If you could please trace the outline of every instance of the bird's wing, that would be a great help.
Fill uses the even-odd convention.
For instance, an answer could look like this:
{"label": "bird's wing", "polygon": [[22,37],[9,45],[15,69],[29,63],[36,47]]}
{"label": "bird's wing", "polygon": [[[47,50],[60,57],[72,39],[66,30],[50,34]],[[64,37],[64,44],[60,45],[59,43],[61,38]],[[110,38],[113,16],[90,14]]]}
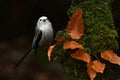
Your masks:
{"label": "bird's wing", "polygon": [[26,58],[28,54],[32,52],[33,48],[35,50],[35,54],[37,54],[37,48],[42,35],[42,33],[38,28],[34,29],[36,30],[35,33],[36,31],[35,36],[33,40],[33,43],[32,48],[29,49],[27,53],[23,56],[17,64],[16,63],[15,69],[19,66],[22,61]]}
{"label": "bird's wing", "polygon": [[37,49],[39,45],[39,41],[41,40],[42,35],[42,31],[36,27],[35,31],[35,35],[33,41],[33,45],[32,46],[35,51],[35,56],[37,53]]}

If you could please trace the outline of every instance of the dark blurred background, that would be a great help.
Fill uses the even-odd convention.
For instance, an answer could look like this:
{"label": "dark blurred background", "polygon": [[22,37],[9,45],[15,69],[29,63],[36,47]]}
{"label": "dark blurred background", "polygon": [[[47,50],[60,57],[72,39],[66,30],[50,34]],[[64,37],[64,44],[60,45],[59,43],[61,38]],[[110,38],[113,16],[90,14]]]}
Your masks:
{"label": "dark blurred background", "polygon": [[34,54],[29,55],[23,62],[18,69],[14,72],[13,71],[14,66],[31,46],[33,37],[34,37],[34,29],[36,25],[36,23],[39,17],[43,16],[43,15],[48,17],[52,24],[55,32],[54,33],[56,34],[58,30],[65,28],[69,19],[68,20],[67,9],[69,8],[70,4],[69,0],[0,0],[0,43],[0,80],[42,80],[66,80],[63,68],[58,64],[48,64],[48,65],[44,67],[40,67],[39,64],[34,58]]}
{"label": "dark blurred background", "polygon": [[[15,72],[13,74],[13,70],[14,66],[29,48],[31,47],[32,39],[34,35],[34,29],[36,25],[36,23],[39,17],[43,15],[47,16],[52,23],[55,33],[56,34],[58,30],[65,28],[69,19],[67,13],[67,11],[70,6],[70,0],[0,0],[0,80],[28,80],[26,79],[33,80],[66,80],[65,76],[64,71],[60,65],[58,64],[54,64],[56,65],[49,64],[53,67],[45,67],[44,69],[37,66],[38,64],[33,58],[34,55],[30,55],[21,65],[19,69]],[[115,26],[118,31],[118,32],[120,36],[120,5],[120,0],[115,0],[112,4],[112,12],[115,24]],[[47,77],[49,77],[52,79],[47,79]],[[50,76],[54,77],[54,79],[50,77]],[[120,40],[120,39],[118,39],[118,43]],[[50,72],[48,73],[46,75],[46,72]]]}
{"label": "dark blurred background", "polygon": [[49,18],[52,23],[55,30],[55,31],[59,29],[63,29],[61,28],[65,27],[66,23],[67,23],[68,17],[66,12],[69,6],[69,1],[67,0],[51,0],[53,1],[45,0],[1,0],[0,3],[1,8],[0,15],[1,20],[0,23],[1,21],[0,27],[1,25],[0,34],[1,32],[0,37],[1,35],[0,39],[3,40],[13,39],[17,37],[22,35],[26,35],[32,37],[34,28],[39,17],[43,15],[45,15]]}

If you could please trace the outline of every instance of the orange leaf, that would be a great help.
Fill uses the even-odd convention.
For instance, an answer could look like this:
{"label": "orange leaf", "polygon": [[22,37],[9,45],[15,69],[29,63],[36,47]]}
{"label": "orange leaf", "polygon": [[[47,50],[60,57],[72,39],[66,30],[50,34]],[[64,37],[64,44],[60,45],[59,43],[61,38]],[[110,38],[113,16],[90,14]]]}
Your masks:
{"label": "orange leaf", "polygon": [[48,60],[50,61],[51,60],[51,56],[53,53],[55,49],[56,45],[55,43],[54,45],[50,46],[48,50]]}
{"label": "orange leaf", "polygon": [[112,63],[115,64],[116,64],[120,65],[120,57],[119,57],[111,50],[106,50],[102,52],[101,53],[101,57],[106,60],[107,60]]}
{"label": "orange leaf", "polygon": [[56,37],[56,42],[57,44],[62,42],[68,39],[69,38],[63,37]]}
{"label": "orange leaf", "polygon": [[82,19],[82,10],[81,9],[77,9],[73,15],[72,16],[69,22],[68,21],[67,29],[66,29],[68,34],[70,35],[72,39],[77,39],[81,38],[84,33],[84,27]]}
{"label": "orange leaf", "polygon": [[93,70],[92,65],[94,63],[91,62],[87,64],[87,71],[91,80],[95,80],[93,79],[95,78],[97,73]]}
{"label": "orange leaf", "polygon": [[80,44],[74,41],[69,41],[71,42],[65,42],[63,46],[64,49],[77,49],[75,48],[83,49],[83,46]]}
{"label": "orange leaf", "polygon": [[62,38],[58,38],[56,39],[56,43],[48,48],[48,60],[50,61],[51,60],[51,56],[54,52],[55,49],[57,45],[66,40],[68,39],[64,37],[60,37]]}
{"label": "orange leaf", "polygon": [[94,61],[90,62],[87,64],[87,71],[89,75],[91,80],[95,80],[94,79],[96,76],[97,72],[103,73],[105,66],[106,65],[97,60]]}
{"label": "orange leaf", "polygon": [[97,60],[96,60],[94,61],[93,61],[91,66],[94,71],[98,72],[103,73],[103,72],[105,68],[105,64],[104,64]]}
{"label": "orange leaf", "polygon": [[85,61],[83,62],[89,63],[91,58],[89,54],[82,52],[84,51],[80,49],[76,51],[76,53],[71,54],[71,57],[75,59]]}

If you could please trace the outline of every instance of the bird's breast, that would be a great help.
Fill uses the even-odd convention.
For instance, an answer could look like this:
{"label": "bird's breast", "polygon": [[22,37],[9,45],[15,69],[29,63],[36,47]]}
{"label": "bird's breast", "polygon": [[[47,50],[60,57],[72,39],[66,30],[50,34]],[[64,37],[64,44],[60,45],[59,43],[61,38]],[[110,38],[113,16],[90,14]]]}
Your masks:
{"label": "bird's breast", "polygon": [[53,30],[51,25],[47,25],[49,26],[43,26],[41,39],[39,43],[40,48],[41,46],[44,47],[49,47],[51,42],[53,41]]}

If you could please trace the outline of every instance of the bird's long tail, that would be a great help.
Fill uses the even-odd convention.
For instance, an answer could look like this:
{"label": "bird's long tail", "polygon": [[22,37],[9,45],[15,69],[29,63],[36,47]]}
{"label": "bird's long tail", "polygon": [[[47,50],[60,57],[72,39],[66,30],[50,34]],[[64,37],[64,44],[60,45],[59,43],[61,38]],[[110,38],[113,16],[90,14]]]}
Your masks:
{"label": "bird's long tail", "polygon": [[16,63],[15,69],[19,66],[22,61],[26,58],[28,54],[32,52],[33,48],[30,48],[27,53],[23,56],[17,64]]}

